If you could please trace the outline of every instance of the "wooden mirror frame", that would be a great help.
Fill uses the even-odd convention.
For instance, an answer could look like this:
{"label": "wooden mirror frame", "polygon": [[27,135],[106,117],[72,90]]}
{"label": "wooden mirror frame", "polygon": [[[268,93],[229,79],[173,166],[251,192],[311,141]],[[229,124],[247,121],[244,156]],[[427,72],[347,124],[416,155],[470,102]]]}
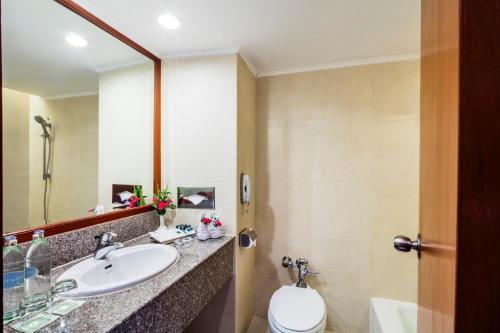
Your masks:
{"label": "wooden mirror frame", "polygon": [[[153,160],[153,185],[154,191],[161,186],[161,59],[143,47],[126,36],[71,0],[53,0],[83,18],[145,56],[154,62],[154,131],[153,129],[154,138],[153,143],[154,147]],[[151,205],[125,209],[118,211],[114,211],[95,216],[79,218],[19,231],[3,234],[3,222],[2,225],[2,235],[15,235],[19,243],[31,240],[33,231],[40,229],[44,230],[46,236],[50,236],[87,227],[146,212],[153,209]],[[3,221],[3,145],[2,138],[0,135],[0,145],[2,148],[2,153],[0,157],[0,170],[2,173],[0,197],[0,212]],[[0,94],[0,126],[3,126],[3,94]],[[0,65],[0,85],[2,85],[2,70]],[[1,49],[0,45],[0,63],[2,62]],[[0,43],[1,45],[1,30],[0,32]]]}

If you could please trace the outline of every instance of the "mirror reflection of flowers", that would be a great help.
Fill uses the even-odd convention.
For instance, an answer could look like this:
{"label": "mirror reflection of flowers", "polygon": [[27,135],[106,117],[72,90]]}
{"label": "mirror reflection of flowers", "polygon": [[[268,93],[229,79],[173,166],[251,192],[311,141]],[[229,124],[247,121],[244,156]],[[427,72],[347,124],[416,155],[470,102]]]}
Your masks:
{"label": "mirror reflection of flowers", "polygon": [[145,197],[143,193],[142,186],[140,185],[134,185],[134,192],[132,196],[129,198],[130,202],[129,207],[132,208],[142,206],[146,205],[145,204]]}
{"label": "mirror reflection of flowers", "polygon": [[165,215],[167,209],[176,209],[177,207],[174,203],[174,201],[172,197],[172,193],[170,192],[168,188],[168,183],[167,186],[163,190],[159,188],[153,198],[153,206],[156,210],[159,215]]}

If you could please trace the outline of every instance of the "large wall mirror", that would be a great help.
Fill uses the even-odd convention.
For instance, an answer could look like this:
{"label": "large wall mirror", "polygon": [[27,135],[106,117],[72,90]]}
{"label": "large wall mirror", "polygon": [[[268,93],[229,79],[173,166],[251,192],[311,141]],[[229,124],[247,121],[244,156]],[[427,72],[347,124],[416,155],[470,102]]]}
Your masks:
{"label": "large wall mirror", "polygon": [[[126,203],[132,186],[140,185],[145,195],[150,198],[159,183],[159,108],[160,60],[155,56],[70,1],[38,0],[1,0],[2,98],[2,142],[3,196],[2,227],[5,234],[45,226],[52,234],[133,214]],[[64,225],[64,229],[49,227]]]}

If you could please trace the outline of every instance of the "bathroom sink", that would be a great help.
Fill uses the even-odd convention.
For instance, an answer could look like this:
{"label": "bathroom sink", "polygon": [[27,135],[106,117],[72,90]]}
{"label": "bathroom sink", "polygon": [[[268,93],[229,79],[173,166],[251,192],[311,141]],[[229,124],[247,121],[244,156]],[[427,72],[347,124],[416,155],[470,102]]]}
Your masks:
{"label": "bathroom sink", "polygon": [[136,285],[146,281],[158,275],[173,265],[176,261],[178,257],[178,252],[174,247],[160,244],[145,244],[118,249],[110,253],[103,259],[97,260],[92,257],[81,262],[73,266],[64,272],[56,281],[60,281],[68,279],[73,279],[77,281],[78,288],[58,294],[63,297],[74,298],[97,296],[122,290]]}

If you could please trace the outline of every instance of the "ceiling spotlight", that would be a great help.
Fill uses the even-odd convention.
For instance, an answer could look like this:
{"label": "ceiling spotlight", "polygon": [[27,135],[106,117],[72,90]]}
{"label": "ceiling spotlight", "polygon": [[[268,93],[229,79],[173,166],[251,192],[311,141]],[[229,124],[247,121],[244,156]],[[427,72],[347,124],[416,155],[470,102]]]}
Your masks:
{"label": "ceiling spotlight", "polygon": [[175,30],[173,29],[178,29],[182,24],[182,20],[178,17],[172,14],[165,14],[158,17],[158,22],[163,26],[168,29]]}
{"label": "ceiling spotlight", "polygon": [[88,44],[87,40],[82,37],[78,35],[73,33],[69,33],[65,38],[66,41],[73,46],[78,47],[84,47]]}

